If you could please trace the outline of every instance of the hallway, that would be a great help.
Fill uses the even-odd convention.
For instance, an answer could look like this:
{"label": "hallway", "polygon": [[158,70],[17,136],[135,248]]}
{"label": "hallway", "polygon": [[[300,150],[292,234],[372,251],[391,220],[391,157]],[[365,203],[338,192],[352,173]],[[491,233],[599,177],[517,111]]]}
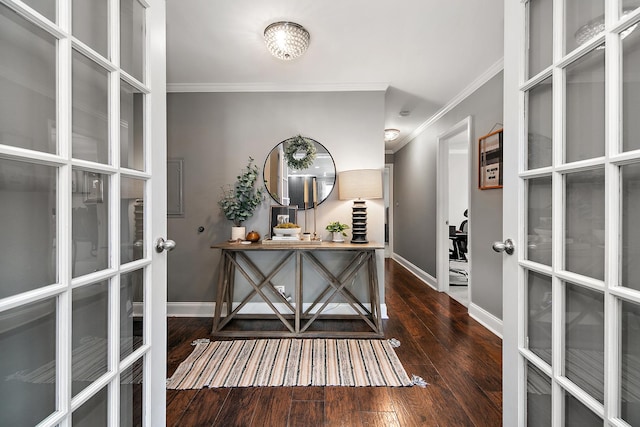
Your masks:
{"label": "hallway", "polygon": [[[385,263],[386,301],[390,318],[385,323],[385,337],[399,339],[402,344],[396,351],[408,374],[420,375],[430,384],[426,387],[396,388],[301,387],[210,389],[178,391],[167,391],[167,426],[367,426],[500,426],[502,421],[501,340],[467,315],[466,308],[445,294],[437,292],[425,285],[394,261],[387,259]],[[208,337],[211,325],[211,318],[168,318],[168,359],[167,376],[171,375],[178,365],[193,350],[189,343],[198,338]]]}

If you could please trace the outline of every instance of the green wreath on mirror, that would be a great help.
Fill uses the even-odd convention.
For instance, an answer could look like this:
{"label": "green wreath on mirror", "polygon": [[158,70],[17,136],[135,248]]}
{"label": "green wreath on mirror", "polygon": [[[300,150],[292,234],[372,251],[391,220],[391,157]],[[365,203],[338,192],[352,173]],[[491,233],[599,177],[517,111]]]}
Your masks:
{"label": "green wreath on mirror", "polygon": [[[303,137],[300,135],[295,136],[286,140],[286,147],[284,153],[288,166],[293,169],[300,170],[309,168],[313,163],[316,157],[317,150],[313,141]],[[297,154],[304,154],[301,158],[296,157]]]}

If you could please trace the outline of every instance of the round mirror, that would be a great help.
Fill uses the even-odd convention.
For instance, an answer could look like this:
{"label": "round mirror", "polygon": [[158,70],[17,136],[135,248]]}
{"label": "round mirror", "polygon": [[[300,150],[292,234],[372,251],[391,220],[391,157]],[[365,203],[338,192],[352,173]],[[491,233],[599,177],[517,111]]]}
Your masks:
{"label": "round mirror", "polygon": [[307,208],[313,208],[314,200],[318,204],[322,203],[331,193],[334,187],[336,178],[336,171],[333,159],[328,151],[322,144],[308,137],[296,136],[279,143],[270,152],[266,159],[263,170],[264,184],[272,198],[281,205],[288,206],[296,205],[300,210],[305,209],[305,193],[307,201]]}

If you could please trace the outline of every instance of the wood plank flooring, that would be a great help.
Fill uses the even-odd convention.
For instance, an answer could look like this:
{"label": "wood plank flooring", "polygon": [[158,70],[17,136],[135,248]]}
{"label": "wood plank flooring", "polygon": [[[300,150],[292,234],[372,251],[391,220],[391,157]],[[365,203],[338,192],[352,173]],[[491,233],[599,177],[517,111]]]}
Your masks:
{"label": "wood plank flooring", "polygon": [[[400,339],[401,345],[396,351],[408,374],[421,375],[429,384],[426,388],[414,387],[397,388],[375,387],[365,388],[331,387],[227,388],[177,391],[167,390],[167,426],[342,426],[346,427],[381,426],[500,426],[502,414],[501,374],[502,370],[502,341],[467,315],[466,308],[445,294],[434,291],[394,261],[385,260],[386,303],[390,319],[385,321],[385,337]],[[171,375],[192,350],[191,341],[209,336],[212,322],[211,318],[169,318],[168,323],[168,358],[167,375]]]}

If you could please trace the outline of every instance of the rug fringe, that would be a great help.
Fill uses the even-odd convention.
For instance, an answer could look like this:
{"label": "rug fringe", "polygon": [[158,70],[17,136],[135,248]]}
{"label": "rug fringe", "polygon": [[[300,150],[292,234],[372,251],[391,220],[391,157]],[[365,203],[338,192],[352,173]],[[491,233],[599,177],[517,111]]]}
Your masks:
{"label": "rug fringe", "polygon": [[421,377],[416,375],[412,375],[412,380],[411,378],[412,385],[418,386],[422,388],[426,388],[427,385],[430,385]]}
{"label": "rug fringe", "polygon": [[206,344],[210,343],[210,339],[206,338],[200,338],[202,339],[197,339],[192,342],[191,345],[194,346],[198,345],[199,344]]}
{"label": "rug fringe", "polygon": [[392,348],[395,348],[400,347],[401,344],[400,341],[395,338],[392,338],[388,340],[388,341]]}

